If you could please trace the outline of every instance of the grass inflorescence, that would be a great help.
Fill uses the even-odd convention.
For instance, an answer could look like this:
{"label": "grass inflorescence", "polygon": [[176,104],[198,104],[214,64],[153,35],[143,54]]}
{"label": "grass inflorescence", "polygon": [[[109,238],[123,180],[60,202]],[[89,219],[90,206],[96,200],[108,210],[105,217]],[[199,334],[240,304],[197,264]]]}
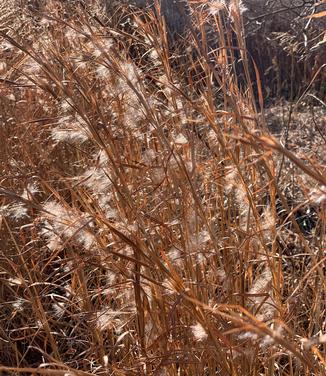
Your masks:
{"label": "grass inflorescence", "polygon": [[[170,40],[157,1],[155,13],[148,11],[146,15],[135,8],[121,7],[108,21],[77,5],[71,15],[60,1],[50,0],[35,18],[26,15],[23,34],[6,29],[0,31],[1,56],[0,69],[0,240],[0,374],[92,375],[322,375],[325,371],[325,257],[324,250],[325,216],[325,177],[321,151],[325,144],[317,108],[307,115],[315,132],[312,148],[298,148],[295,141],[272,135],[265,114],[259,71],[247,54],[240,3],[193,2],[190,9],[192,22],[181,40]],[[300,107],[297,101],[283,117],[284,128],[289,128]],[[281,106],[278,110],[277,125],[281,123]],[[255,91],[251,80],[255,71]]]}

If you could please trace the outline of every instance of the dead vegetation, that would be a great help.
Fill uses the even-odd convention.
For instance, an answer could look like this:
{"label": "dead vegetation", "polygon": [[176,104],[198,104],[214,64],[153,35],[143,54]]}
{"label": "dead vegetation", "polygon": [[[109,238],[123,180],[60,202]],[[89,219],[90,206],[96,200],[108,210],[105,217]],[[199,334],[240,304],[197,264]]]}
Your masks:
{"label": "dead vegetation", "polygon": [[[254,89],[251,81],[252,63],[246,53],[241,12],[236,1],[228,7],[214,2],[198,9],[187,38],[194,49],[183,54],[172,53],[163,19],[149,12],[145,18],[133,8],[127,24],[106,25],[83,8],[76,7],[75,15],[69,15],[63,2],[50,0],[35,24],[29,17],[24,27],[24,37],[1,30],[0,101],[0,202],[1,206],[0,227],[0,372],[6,375],[295,375],[325,375],[325,162],[324,103],[308,83],[306,92],[295,102],[263,111],[263,93],[257,69]],[[208,19],[214,29],[217,48],[208,50],[205,26]],[[125,20],[124,8],[114,16],[117,21]]]}

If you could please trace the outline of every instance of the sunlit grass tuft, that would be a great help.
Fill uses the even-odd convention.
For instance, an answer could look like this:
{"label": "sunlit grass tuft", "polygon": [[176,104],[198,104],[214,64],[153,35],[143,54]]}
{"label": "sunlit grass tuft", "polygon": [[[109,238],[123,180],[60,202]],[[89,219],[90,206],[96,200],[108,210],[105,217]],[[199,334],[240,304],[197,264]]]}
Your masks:
{"label": "sunlit grass tuft", "polygon": [[[243,36],[240,5],[235,1],[230,8],[214,2],[208,8],[192,6],[193,24],[179,49],[187,52],[181,56],[173,52],[166,37],[164,20],[149,13],[146,20],[135,11],[129,15],[130,30],[101,24],[83,9],[76,8],[76,15],[66,18],[62,2],[48,1],[37,30],[31,26],[29,43],[1,32],[2,57],[0,91],[1,96],[0,141],[1,151],[0,221],[1,337],[0,346],[1,360],[0,371],[27,374],[104,375],[321,375],[325,370],[325,311],[324,246],[325,192],[322,163],[316,158],[300,158],[274,140],[261,113],[262,97],[254,98]],[[301,190],[301,202],[289,203],[285,189],[290,179],[280,168],[282,154],[292,163],[293,179],[307,183]],[[302,224],[297,214],[306,205],[314,212],[312,225]],[[215,33],[216,49],[206,44],[205,23],[208,19]],[[237,82],[240,71],[244,82]]]}

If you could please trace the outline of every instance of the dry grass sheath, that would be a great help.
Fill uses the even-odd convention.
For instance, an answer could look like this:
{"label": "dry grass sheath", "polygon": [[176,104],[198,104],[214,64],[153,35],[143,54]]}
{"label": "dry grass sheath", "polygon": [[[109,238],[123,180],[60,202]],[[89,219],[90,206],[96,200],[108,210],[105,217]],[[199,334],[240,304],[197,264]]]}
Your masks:
{"label": "dry grass sheath", "polygon": [[149,9],[146,15],[135,8],[121,7],[108,22],[76,4],[72,15],[63,1],[49,0],[36,16],[24,15],[22,28],[14,31],[6,26],[0,32],[0,375],[263,375],[320,376],[326,373],[325,354],[325,166],[321,151],[326,151],[323,130],[312,111],[308,119],[314,131],[313,148],[304,150],[274,138],[264,115],[263,91],[258,68],[247,54],[240,2],[192,1],[190,6],[191,23],[180,41],[171,40],[157,0],[155,13]]}

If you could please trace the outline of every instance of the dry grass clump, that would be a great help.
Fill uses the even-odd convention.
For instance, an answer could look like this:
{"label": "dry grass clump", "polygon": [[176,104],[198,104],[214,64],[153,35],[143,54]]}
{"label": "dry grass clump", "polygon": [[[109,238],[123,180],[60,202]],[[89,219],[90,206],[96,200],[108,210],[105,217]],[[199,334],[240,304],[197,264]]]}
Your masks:
{"label": "dry grass clump", "polygon": [[[239,9],[235,2],[230,9],[203,7],[197,10],[198,21],[210,17],[215,26],[219,49],[206,51],[204,24],[199,22],[189,31],[196,49],[196,60],[185,59],[183,70],[190,73],[195,63],[201,78],[181,76],[173,66],[163,20],[149,14],[146,22],[136,13],[130,15],[137,34],[127,34],[119,28],[104,27],[79,7],[73,16],[64,19],[65,9],[61,2],[50,0],[40,18],[38,28],[30,28],[30,42],[18,41],[2,31],[0,118],[1,175],[0,198],[1,209],[0,234],[1,312],[0,371],[5,374],[90,375],[320,375],[325,372],[325,301],[324,256],[325,183],[322,161],[312,155],[305,159],[288,150],[270,136],[263,116],[258,113],[250,83]],[[289,202],[285,174],[289,165],[294,167],[300,193],[297,201]],[[312,225],[304,227],[296,214],[304,207],[314,211]],[[238,83],[235,51],[230,40],[240,47],[242,82]],[[147,54],[132,61],[132,41]]]}

